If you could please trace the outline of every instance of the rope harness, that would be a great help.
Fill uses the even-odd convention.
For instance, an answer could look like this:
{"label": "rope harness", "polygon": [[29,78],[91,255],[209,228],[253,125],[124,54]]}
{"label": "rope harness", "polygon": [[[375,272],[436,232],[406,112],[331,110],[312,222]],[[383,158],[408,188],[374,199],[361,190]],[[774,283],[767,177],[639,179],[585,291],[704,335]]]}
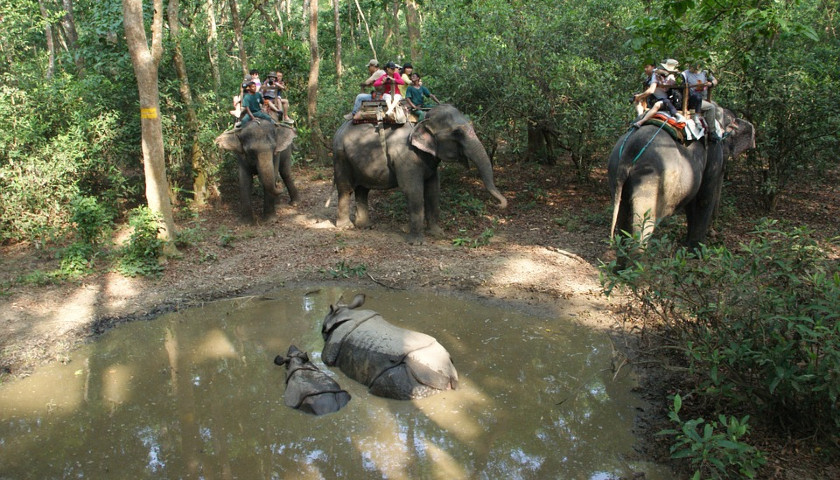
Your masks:
{"label": "rope harness", "polygon": [[[638,159],[650,144],[653,140],[663,128],[665,126],[665,122],[663,122],[656,131],[638,153],[632,161],[632,165],[635,165]],[[619,158],[622,155],[624,146],[629,138],[635,130],[639,129],[631,126],[630,130],[625,137],[619,149]]]}

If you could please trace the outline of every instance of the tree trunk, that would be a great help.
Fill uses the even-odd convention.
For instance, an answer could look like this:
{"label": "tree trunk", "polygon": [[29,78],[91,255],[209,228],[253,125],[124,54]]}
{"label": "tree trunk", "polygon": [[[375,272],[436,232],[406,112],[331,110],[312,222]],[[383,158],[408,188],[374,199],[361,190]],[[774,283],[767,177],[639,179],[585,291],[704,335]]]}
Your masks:
{"label": "tree trunk", "polygon": [[336,68],[336,74],[339,79],[343,76],[342,53],[341,32],[340,23],[339,6],[340,0],[332,0],[333,7],[336,42],[335,62]]}
{"label": "tree trunk", "polygon": [[355,33],[356,27],[356,23],[353,17],[354,8],[352,2],[348,1],[348,21],[350,38],[353,52],[358,49]]}
{"label": "tree trunk", "polygon": [[317,97],[320,62],[320,57],[318,49],[318,33],[317,29],[318,11],[318,0],[309,2],[309,36],[310,58],[310,69],[308,81],[307,109],[308,119],[312,134],[312,141],[313,153],[316,159],[322,162],[326,162],[326,154],[324,150],[324,141],[317,117]]}
{"label": "tree trunk", "polygon": [[162,222],[159,235],[165,242],[164,252],[169,254],[177,252],[174,242],[175,230],[172,208],[168,194],[169,188],[165,168],[162,128],[159,107],[158,68],[162,54],[162,39],[163,11],[162,0],[154,0],[154,15],[152,23],[152,45],[149,49],[143,18],[142,0],[123,0],[124,25],[126,38],[139,90],[143,158],[147,200],[150,210],[160,215]]}
{"label": "tree trunk", "polygon": [[361,8],[358,0],[354,0],[360,17],[364,23],[366,31],[370,46],[372,50],[373,58],[378,59],[377,55],[372,39],[369,26],[364,14]]}
{"label": "tree trunk", "polygon": [[206,204],[207,190],[207,179],[204,155],[199,140],[199,134],[200,128],[193,100],[186,67],[181,47],[179,11],[179,0],[169,0],[168,7],[168,19],[171,39],[174,46],[173,60],[179,83],[179,92],[186,109],[186,116],[188,129],[192,137],[191,156],[191,161],[193,176],[193,201],[196,206],[202,206]]}
{"label": "tree trunk", "polygon": [[208,22],[208,29],[207,46],[208,58],[211,68],[211,74],[213,79],[214,89],[218,96],[221,90],[221,77],[219,67],[218,42],[217,24],[216,20],[214,0],[206,0],[206,7]]}
{"label": "tree trunk", "polygon": [[405,8],[406,14],[406,22],[408,33],[410,54],[412,62],[419,62],[420,60],[421,52],[419,43],[420,39],[420,21],[418,13],[416,1],[414,0],[406,0]]}
{"label": "tree trunk", "polygon": [[[395,30],[395,23],[396,18],[395,11],[392,12],[395,2],[392,0],[391,5],[385,5],[384,8],[386,15],[383,24],[383,45],[387,47],[390,46]],[[398,13],[398,3],[396,6]]]}
{"label": "tree trunk", "polygon": [[72,0],[62,0],[63,7],[65,11],[65,15],[62,19],[62,24],[65,35],[68,50],[74,60],[78,76],[83,76],[85,67],[84,60],[77,50],[78,36],[75,25],[73,10],[73,4]]}
{"label": "tree trunk", "polygon": [[229,0],[230,2],[231,15],[234,31],[236,41],[239,52],[239,56],[243,73],[243,77],[249,74],[247,54],[245,50],[244,44],[242,24],[240,21],[239,13],[236,0]]}
{"label": "tree trunk", "polygon": [[48,68],[46,74],[46,80],[52,80],[55,70],[55,48],[52,25],[49,21],[48,13],[44,5],[43,0],[38,0],[38,2],[41,14],[45,22],[45,34],[49,57],[48,62]]}

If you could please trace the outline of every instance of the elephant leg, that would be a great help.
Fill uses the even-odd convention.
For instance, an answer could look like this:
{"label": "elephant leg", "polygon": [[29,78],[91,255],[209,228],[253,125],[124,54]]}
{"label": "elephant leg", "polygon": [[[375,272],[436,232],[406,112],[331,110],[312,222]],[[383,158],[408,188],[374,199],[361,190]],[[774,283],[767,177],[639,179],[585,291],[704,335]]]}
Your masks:
{"label": "elephant leg", "polygon": [[630,221],[632,225],[632,232],[639,234],[640,243],[645,244],[654,231],[658,219],[665,216],[658,207],[661,200],[659,197],[659,185],[658,178],[654,177],[645,177],[638,182],[634,182],[631,189],[632,193]]}
{"label": "elephant leg", "polygon": [[337,185],[338,199],[336,225],[337,228],[346,228],[351,226],[352,224],[350,220],[350,210],[352,189],[348,187],[340,185]]}
{"label": "elephant leg", "polygon": [[262,218],[265,222],[276,218],[276,197],[272,195],[267,192],[263,192],[263,213]]}
{"label": "elephant leg", "polygon": [[408,242],[413,245],[418,245],[423,244],[424,240],[423,232],[424,228],[424,208],[425,204],[423,196],[423,185],[419,182],[400,182],[400,186],[406,198],[409,216],[409,229]]}
{"label": "elephant leg", "polygon": [[355,224],[356,228],[371,228],[371,222],[369,216],[369,212],[368,197],[370,189],[363,186],[356,186],[355,191],[356,209]]}
{"label": "elephant leg", "polygon": [[291,157],[290,150],[285,151],[280,153],[279,169],[279,173],[285,185],[290,197],[290,205],[296,205],[300,200],[299,192],[294,182],[291,172]]}
{"label": "elephant leg", "polygon": [[686,207],[687,225],[688,224],[686,242],[690,248],[695,248],[701,243],[706,242],[706,236],[714,219],[722,190],[723,174],[723,167],[722,154],[719,143],[709,143],[709,160],[706,168],[703,173],[703,179],[699,190],[695,197]]}
{"label": "elephant leg", "polygon": [[424,202],[425,220],[430,234],[434,236],[438,237],[443,235],[443,229],[439,226],[440,214],[440,190],[439,177],[436,170],[434,175],[425,181],[424,188]]}
{"label": "elephant leg", "polygon": [[240,205],[239,207],[240,219],[245,222],[253,222],[254,220],[250,199],[252,184],[252,174],[250,169],[244,164],[246,159],[239,159],[238,163],[239,167],[239,183]]}

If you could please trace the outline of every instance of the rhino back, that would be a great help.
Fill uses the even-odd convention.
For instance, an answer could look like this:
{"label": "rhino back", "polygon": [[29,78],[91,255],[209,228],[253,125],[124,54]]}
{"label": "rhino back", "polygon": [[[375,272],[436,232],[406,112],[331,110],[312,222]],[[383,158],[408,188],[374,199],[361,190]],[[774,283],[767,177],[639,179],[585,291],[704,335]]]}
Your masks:
{"label": "rhino back", "polygon": [[[347,401],[349,401],[349,394],[343,391],[337,383],[323,372],[317,369],[311,370],[307,368],[298,370],[293,372],[286,386],[286,390],[284,396],[284,402],[288,407],[304,410],[311,409],[314,402],[320,405],[330,405],[331,403],[327,398],[331,395],[342,393],[347,394]],[[346,401],[335,410],[344,406],[347,402]],[[309,413],[315,413],[313,410]],[[326,411],[322,413],[330,413]]]}

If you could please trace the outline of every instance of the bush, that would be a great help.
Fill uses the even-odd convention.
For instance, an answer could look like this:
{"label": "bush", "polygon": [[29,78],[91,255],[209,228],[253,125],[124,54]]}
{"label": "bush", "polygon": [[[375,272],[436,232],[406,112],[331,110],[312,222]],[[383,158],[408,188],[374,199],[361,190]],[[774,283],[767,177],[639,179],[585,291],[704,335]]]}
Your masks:
{"label": "bush", "polygon": [[732,252],[724,247],[704,246],[693,252],[678,247],[667,237],[654,238],[641,250],[636,239],[621,236],[614,243],[618,256],[627,258],[629,267],[618,271],[616,262],[602,265],[602,285],[607,295],[617,287],[625,287],[647,312],[652,313],[665,331],[668,347],[681,351],[696,382],[697,391],[718,403],[753,406],[757,414],[790,428],[831,429],[840,426],[840,286],[840,275],[835,264],[811,237],[811,232],[803,228],[781,229],[776,221],[763,221],[753,233],[754,239]]}
{"label": "bush", "polygon": [[157,215],[144,205],[131,210],[129,217],[129,224],[133,230],[127,245],[122,248],[118,255],[116,270],[125,275],[133,277],[139,275],[145,276],[159,274],[163,269],[158,260],[163,252],[163,241],[158,236],[161,221]]}

